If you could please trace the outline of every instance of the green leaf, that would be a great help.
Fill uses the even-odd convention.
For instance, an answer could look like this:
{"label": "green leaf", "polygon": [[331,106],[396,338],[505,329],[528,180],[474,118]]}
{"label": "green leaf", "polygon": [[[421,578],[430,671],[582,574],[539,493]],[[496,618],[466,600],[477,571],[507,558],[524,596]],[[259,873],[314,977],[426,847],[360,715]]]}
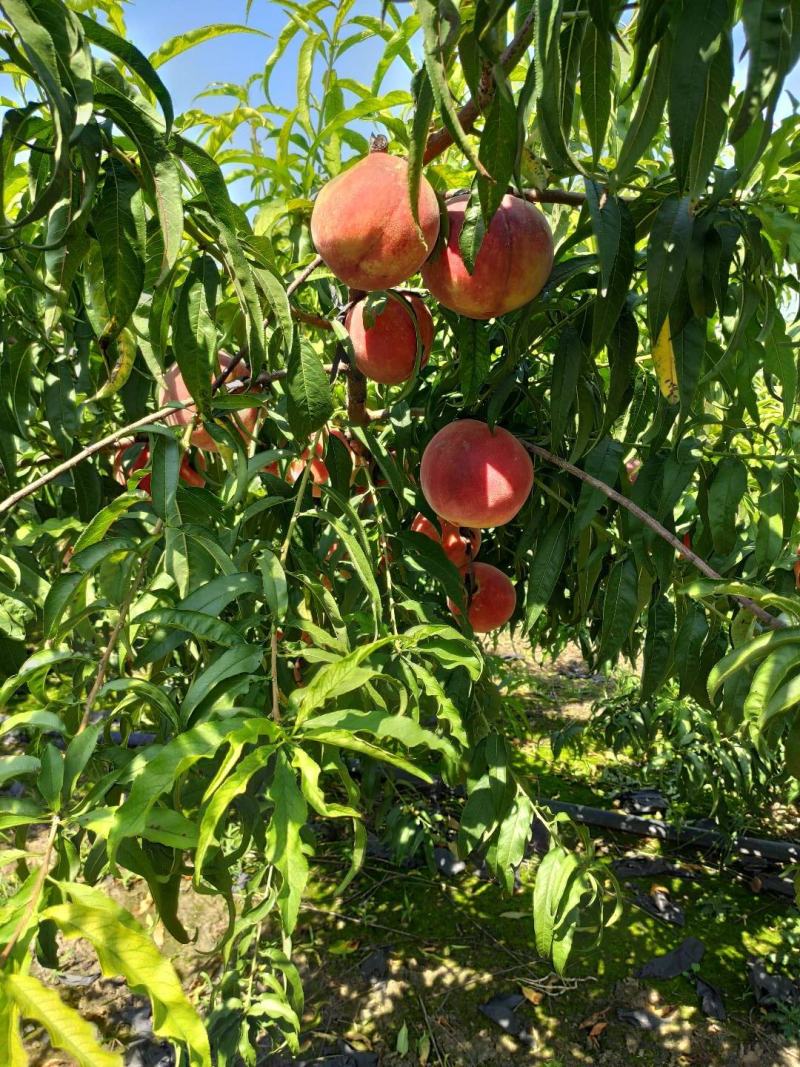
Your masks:
{"label": "green leaf", "polygon": [[116,850],[122,838],[143,835],[146,826],[148,814],[161,795],[176,779],[198,761],[213,755],[235,730],[243,725],[243,719],[229,719],[222,722],[202,723],[176,737],[147,762],[133,782],[128,796],[115,813],[114,824],[108,836],[109,862],[113,864]]}
{"label": "green leaf", "polygon": [[784,421],[790,420],[795,410],[798,394],[798,371],[796,346],[787,335],[785,322],[781,313],[774,316],[772,329],[764,342],[765,354],[765,369],[779,379],[782,389],[783,413]]}
{"label": "green leaf", "polygon": [[247,342],[249,362],[253,374],[257,374],[264,362],[265,352],[263,315],[252,268],[246,259],[242,245],[237,236],[237,228],[247,224],[246,216],[235,211],[222,171],[212,157],[202,148],[182,137],[174,135],[169,143],[178,156],[192,171],[200,184],[208,205],[209,212],[217,227],[234,289],[247,322]]}
{"label": "green leaf", "polygon": [[526,630],[530,631],[546,607],[554,591],[563,568],[570,539],[571,514],[564,508],[557,515],[555,521],[548,525],[537,543],[529,572],[526,602]]}
{"label": "green leaf", "polygon": [[[14,973],[3,976],[0,982],[4,993],[15,1005],[23,1018],[34,1021],[45,1028],[52,1044],[67,1053],[79,1067],[122,1067],[123,1061],[120,1054],[107,1051],[97,1041],[94,1027],[82,1018],[76,1010],[63,1002],[56,991],[30,975]],[[8,1061],[8,1067],[13,1067],[13,1061]]]}
{"label": "green leaf", "polygon": [[67,803],[71,796],[76,783],[92,756],[104,727],[102,722],[89,724],[82,732],[73,737],[66,749],[63,768],[63,782],[61,790],[62,802]]}
{"label": "green leaf", "polygon": [[448,82],[446,69],[447,41],[441,23],[441,12],[449,10],[455,12],[454,8],[442,8],[433,0],[418,0],[417,11],[423,31],[423,46],[424,60],[435,102],[445,126],[453,137],[454,142],[461,150],[478,173],[486,176],[485,169],[461,124],[455,102]]}
{"label": "green leaf", "polygon": [[226,647],[232,647],[244,644],[244,636],[233,626],[224,620],[203,612],[183,609],[158,608],[143,613],[136,618],[137,625],[153,624],[159,627],[178,630],[188,635]]}
{"label": "green leaf", "polygon": [[86,579],[86,575],[82,573],[67,573],[58,576],[50,587],[43,605],[43,632],[46,640],[53,636],[65,611],[74,598]]}
{"label": "green leaf", "polygon": [[[3,9],[5,15],[17,32],[24,55],[34,72],[50,105],[50,111],[53,120],[55,148],[49,178],[40,190],[33,189],[32,203],[17,214],[13,227],[19,228],[47,215],[63,194],[63,188],[70,166],[70,139],[76,131],[76,112],[62,79],[62,68],[58,60],[58,47],[53,36],[34,15],[27,0],[4,0]],[[76,67],[79,63],[78,52],[83,50],[85,41],[69,40],[72,35],[64,27],[65,22],[75,19],[71,12],[56,7],[47,13],[56,16],[51,25],[57,39],[60,21],[65,51],[75,50]],[[82,110],[81,123],[89,120]]]}
{"label": "green leaf", "polygon": [[620,148],[616,166],[612,174],[616,187],[625,183],[641,158],[653,143],[662,123],[669,90],[671,62],[671,38],[667,35],[659,44],[655,51],[655,57],[651,63],[634,112]]}
{"label": "green leaf", "polygon": [[217,844],[216,833],[217,826],[230,805],[238,795],[244,792],[251,778],[266,767],[275,746],[261,743],[257,749],[239,762],[235,769],[204,802],[199,829],[197,850],[195,856],[195,881],[197,882],[202,873],[209,850]]}
{"label": "green leaf", "polygon": [[[762,721],[765,726],[777,716],[796,708],[800,702],[800,675],[795,675],[776,689],[762,713]],[[800,654],[796,654],[795,665],[800,664]]]}
{"label": "green leaf", "polygon": [[151,497],[155,514],[169,526],[181,526],[181,517],[177,506],[176,497],[182,457],[177,440],[172,436],[158,434],[154,440],[152,453]]}
{"label": "green leaf", "polygon": [[460,316],[456,324],[456,334],[460,383],[465,406],[469,406],[477,400],[480,391],[488,376],[491,364],[491,357],[489,345],[489,328],[485,322]]}
{"label": "green leaf", "polygon": [[138,304],[144,285],[146,248],[145,214],[140,190],[136,181],[122,164],[114,159],[107,161],[103,186],[95,205],[92,220],[98,239],[103,266],[104,286],[110,320],[103,330],[109,340],[117,336],[128,323]]}
{"label": "green leaf", "polygon": [[713,701],[722,684],[735,673],[751,666],[765,656],[790,645],[800,651],[800,627],[789,627],[782,630],[767,632],[735,648],[719,660],[710,671],[707,685],[709,696]]}
{"label": "green leaf", "polygon": [[583,173],[583,169],[569,148],[569,143],[572,120],[572,101],[570,59],[577,56],[573,47],[568,50],[566,69],[562,70],[562,62],[560,40],[564,0],[536,0],[534,56],[536,95],[536,119],[546,157],[558,174]]}
{"label": "green leaf", "polygon": [[595,165],[602,154],[611,108],[612,43],[609,31],[600,28],[592,21],[585,31],[582,44],[580,59],[581,105],[587,128]]}
{"label": "green leaf", "polygon": [[78,13],[78,18],[88,39],[124,62],[142,81],[157,99],[163,111],[168,135],[174,116],[171,97],[166,87],[145,55],[129,41],[119,36],[107,27],[86,15]]}
{"label": "green leaf", "polygon": [[749,55],[747,79],[736,118],[730,133],[730,143],[737,143],[760,117],[766,106],[772,111],[782,89],[785,76],[789,71],[789,58],[791,54],[793,24],[799,9],[788,0],[749,0],[743,5],[742,16]]}
{"label": "green leaf", "polygon": [[517,109],[510,86],[501,67],[497,64],[493,70],[495,89],[492,101],[487,112],[484,128],[480,139],[479,158],[491,178],[477,177],[477,186],[483,213],[484,225],[488,227],[504,196],[512,178],[519,151]]}
{"label": "green leaf", "polygon": [[221,653],[203,670],[195,676],[184,698],[181,708],[181,716],[183,724],[188,724],[204,700],[212,695],[217,686],[232,679],[256,673],[262,662],[263,653],[260,648],[244,644],[240,644]]}
{"label": "green leaf", "polygon": [[295,774],[285,752],[279,751],[276,757],[273,779],[268,791],[274,807],[267,833],[267,858],[278,870],[281,876],[281,884],[278,894],[278,903],[285,935],[291,935],[296,924],[302,897],[308,877],[308,865],[303,849],[301,831],[307,820],[307,806]]}
{"label": "green leaf", "polygon": [[638,348],[638,325],[629,303],[623,304],[620,315],[607,340],[607,350],[610,369],[610,377],[603,430],[607,432],[623,412],[632,398],[636,373],[636,359]]}
{"label": "green leaf", "polygon": [[636,565],[629,556],[616,562],[612,568],[608,578],[604,600],[602,634],[598,658],[598,663],[616,659],[623,647],[639,613],[638,602],[638,577]]}
{"label": "green leaf", "polygon": [[787,768],[794,777],[800,779],[800,715],[796,715],[787,733],[785,742],[786,762]]}
{"label": "green leaf", "polygon": [[205,1026],[184,994],[171,962],[161,954],[130,913],[121,908],[104,893],[83,885],[60,883],[62,891],[70,898],[70,902],[49,908],[43,914],[43,918],[52,920],[68,939],[85,938],[91,942],[97,953],[101,969],[107,977],[123,976],[132,992],[149,997],[153,1010],[153,1030],[155,1034],[186,1045],[192,1067],[211,1067],[212,1062]]}
{"label": "green leaf", "polygon": [[653,222],[647,248],[647,281],[648,285],[647,302],[648,326],[652,345],[656,344],[661,329],[680,287],[688,254],[693,225],[688,198],[667,197],[661,204]]}
{"label": "green leaf", "polygon": [[486,231],[486,227],[477,183],[474,183],[465,206],[464,218],[459,236],[459,250],[468,273],[472,274]]}
{"label": "green leaf", "polygon": [[0,757],[0,784],[31,773],[38,773],[41,767],[41,761],[36,757],[20,753]]}
{"label": "green leaf", "polygon": [[567,324],[561,330],[552,364],[550,396],[551,400],[550,420],[551,448],[557,452],[561,447],[567,430],[570,415],[577,403],[577,389],[584,357],[583,347],[580,336],[574,326]]}
{"label": "green leaf", "polygon": [[307,341],[298,339],[293,346],[288,360],[286,384],[287,396],[287,412],[292,432],[300,441],[323,427],[333,412],[333,406],[330,385],[319,356]]}
{"label": "green leaf", "polygon": [[[607,436],[602,438],[586,457],[584,463],[585,472],[613,487],[618,481],[622,459],[625,451],[624,445]],[[584,482],[581,487],[574,519],[573,537],[577,538],[589,524],[607,498],[603,492]]]}
{"label": "green leaf", "polygon": [[33,710],[35,711],[24,711],[5,718],[0,726],[0,737],[19,727],[23,727],[27,729],[36,729],[46,733],[57,732],[64,735],[67,731],[64,724],[58,716],[53,712]]}
{"label": "green leaf", "polygon": [[223,23],[215,23],[196,28],[168,39],[154,52],[149,57],[149,62],[153,68],[158,68],[170,60],[196,46],[231,34],[252,34],[268,38],[270,35],[254,27],[239,24]]}
{"label": "green leaf", "polygon": [[419,197],[425,153],[434,106],[434,97],[427,71],[422,67],[417,71],[412,80],[412,87],[415,103],[412,125],[412,132],[408,154],[408,182],[410,201],[415,222],[419,225]]}
{"label": "green leaf", "polygon": [[702,678],[701,666],[703,645],[709,629],[703,608],[700,604],[690,604],[678,629],[674,652],[674,662],[679,682],[681,697],[696,691],[698,680]]}
{"label": "green leaf", "polygon": [[318,516],[329,524],[335,530],[345,549],[350,563],[369,597],[371,606],[376,619],[381,602],[381,595],[376,582],[374,566],[371,555],[368,555],[344,523],[326,511],[319,511]]}
{"label": "green leaf", "polygon": [[[213,616],[219,616],[229,604],[238,598],[246,595],[261,592],[261,583],[256,575],[243,572],[219,576],[191,593],[177,604],[178,609],[201,612]],[[167,655],[185,641],[188,634],[183,632],[169,634],[163,633],[154,635],[139,652],[137,659],[140,663],[152,662]]]}
{"label": "green leaf", "polygon": [[[86,659],[84,657],[70,650],[44,649],[35,653],[25,661],[16,674],[7,679],[0,690],[0,710],[4,709],[10,698],[23,684],[29,683],[36,678],[43,679],[51,667],[66,661]],[[8,720],[0,726],[0,733],[6,732],[8,725]]]}
{"label": "green leaf", "polygon": [[43,749],[41,757],[41,769],[36,784],[39,791],[50,808],[56,810],[59,805],[64,776],[64,758],[59,749],[50,741]]}
{"label": "green leaf", "polygon": [[669,675],[672,666],[675,638],[675,610],[670,601],[663,595],[657,597],[652,603],[648,612],[647,629],[644,647],[644,666],[642,674],[641,694],[642,700],[646,700],[657,692]]}
{"label": "green leaf", "polygon": [[175,730],[179,730],[179,716],[176,706],[168,694],[160,687],[141,678],[123,678],[110,681],[105,684],[98,695],[99,700],[109,693],[131,693],[137,698],[149,703]]}
{"label": "green leaf", "polygon": [[624,202],[612,196],[597,197],[594,185],[587,180],[587,195],[601,266],[601,277],[598,283],[598,293],[594,308],[592,324],[592,351],[597,352],[606,344],[624,308],[631,286],[635,262],[635,225],[630,210]]}
{"label": "green leaf", "polygon": [[103,108],[114,122],[131,137],[139,151],[139,160],[144,186],[155,207],[163,239],[163,253],[159,279],[163,279],[177,259],[183,233],[183,209],[180,170],[163,134],[156,116],[133,102],[125,95],[98,77],[95,95],[97,106]]}
{"label": "green leaf", "polygon": [[672,332],[672,319],[670,324],[671,332],[670,336],[676,365],[680,400],[681,419],[688,417],[695,399],[706,350],[707,332],[706,324],[703,319],[693,316],[678,333]]}
{"label": "green leaf", "polygon": [[76,555],[85,549],[102,541],[115,522],[120,518],[134,505],[141,502],[145,499],[145,494],[139,491],[135,491],[121,494],[94,516],[75,542],[73,551]]}
{"label": "green leaf", "polygon": [[216,330],[214,322],[214,312],[217,286],[219,281],[217,269],[210,255],[204,254],[195,259],[180,292],[173,328],[173,346],[182,377],[202,416],[210,409],[212,380],[215,372],[216,342]]}
{"label": "green leaf", "polygon": [[536,874],[533,897],[533,913],[536,948],[538,954],[544,958],[552,958],[555,937],[558,925],[563,916],[563,905],[571,881],[580,866],[576,856],[552,840],[550,848],[542,860]]}
{"label": "green leaf", "polygon": [[731,48],[727,26],[729,7],[727,0],[694,0],[683,6],[677,18],[672,52],[668,109],[671,145],[673,150],[676,174],[680,188],[694,197],[704,189],[707,176],[718,150],[725,122],[724,108],[732,75]]}
{"label": "green leaf", "polygon": [[789,674],[800,666],[800,645],[790,644],[774,651],[766,656],[755,671],[743,709],[746,717],[757,722],[762,730],[769,723],[768,713],[771,702],[777,691]]}
{"label": "green leaf", "polygon": [[713,480],[708,489],[708,517],[715,551],[725,556],[732,551],[736,543],[737,535],[736,520],[740,503],[747,489],[747,468],[743,461],[735,457],[725,457],[719,462]]}
{"label": "green leaf", "polygon": [[492,866],[508,894],[513,893],[516,871],[524,858],[526,846],[532,835],[535,815],[535,809],[527,794],[519,790],[510,812],[500,822],[496,844],[492,852],[494,862]]}
{"label": "green leaf", "polygon": [[307,720],[303,723],[302,731],[305,736],[313,737],[316,729],[327,733],[331,730],[369,733],[376,738],[390,738],[399,741],[408,748],[423,746],[431,750],[440,752],[452,759],[455,755],[451,742],[446,738],[438,735],[422,727],[411,717],[399,714],[389,714],[380,709],[365,712],[339,709]]}
{"label": "green leaf", "polygon": [[755,561],[759,573],[765,573],[775,562],[783,549],[783,487],[779,485],[760,494],[757,509],[758,514],[755,547]]}

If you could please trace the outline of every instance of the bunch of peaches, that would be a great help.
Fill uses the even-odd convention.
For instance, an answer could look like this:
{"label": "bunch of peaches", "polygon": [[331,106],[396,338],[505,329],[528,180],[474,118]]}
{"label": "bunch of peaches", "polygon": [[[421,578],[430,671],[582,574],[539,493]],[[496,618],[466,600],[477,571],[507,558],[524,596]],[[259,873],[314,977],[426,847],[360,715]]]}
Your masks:
{"label": "bunch of peaches", "polygon": [[[538,295],[553,268],[553,237],[546,217],[525,199],[505,194],[483,238],[471,273],[463,260],[459,242],[469,196],[461,193],[448,199],[443,213],[431,184],[422,176],[415,220],[408,192],[408,162],[379,148],[327,183],[318,195],[311,218],[311,236],[317,251],[333,274],[354,293],[345,320],[357,367],[368,380],[387,385],[401,384],[428,361],[434,338],[434,321],[421,295],[401,288],[418,271],[429,293],[444,307],[468,318],[487,320],[518,309]],[[424,450],[419,475],[422,492],[434,518],[419,513],[410,528],[439,542],[448,558],[459,568],[466,585],[469,621],[476,632],[492,631],[507,622],[515,611],[516,595],[512,581],[496,567],[475,561],[481,542],[481,530],[509,523],[524,505],[533,485],[533,466],[526,448],[509,431],[472,419],[460,419],[438,430]],[[161,403],[191,401],[176,365],[167,372]],[[321,438],[310,464],[315,493],[329,477],[324,460],[326,444]],[[251,435],[258,415],[256,408],[238,412],[240,432]],[[286,470],[287,481],[296,481],[308,461],[308,450]],[[194,431],[191,440],[200,450],[217,448],[203,428]],[[168,421],[185,425],[193,418],[190,409],[177,409]],[[190,483],[203,475],[190,467],[180,475]],[[333,431],[353,452],[357,443],[348,441],[340,431]],[[387,297],[370,302],[369,294],[380,290]],[[446,225],[446,236],[439,242],[441,225]],[[278,474],[277,465],[270,465],[269,473]]]}

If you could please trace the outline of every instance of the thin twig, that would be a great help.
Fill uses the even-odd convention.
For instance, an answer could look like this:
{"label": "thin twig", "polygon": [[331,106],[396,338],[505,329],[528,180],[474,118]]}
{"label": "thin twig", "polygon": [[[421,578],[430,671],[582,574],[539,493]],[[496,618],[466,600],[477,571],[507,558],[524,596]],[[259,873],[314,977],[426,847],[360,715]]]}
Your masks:
{"label": "thin twig", "polygon": [[[676,551],[695,565],[706,577],[717,580],[722,580],[723,576],[653,517],[628,498],[610,486],[565,460],[538,445],[525,443],[525,447],[534,455],[564,470],[595,488],[627,510],[652,531],[670,544]],[[776,630],[784,628],[784,623],[778,618],[770,614],[748,597],[734,596],[735,600],[767,626]]]}
{"label": "thin twig", "polygon": [[0,502],[0,515],[13,509],[19,502],[80,464],[84,460],[105,449],[110,445],[151,423],[160,421],[177,410],[175,406],[170,405],[161,408],[115,431],[92,444]]}
{"label": "thin twig", "polygon": [[[279,557],[281,566],[285,568],[295,527],[297,523],[309,478],[312,464],[316,456],[317,447],[322,431],[318,431],[307,453],[305,466],[299,482],[294,506],[281,549]],[[273,619],[270,642],[271,668],[272,719],[277,722],[281,721],[280,706],[280,694],[277,675],[278,647],[277,625]]]}
{"label": "thin twig", "polygon": [[321,256],[317,255],[300,273],[288,286],[286,292],[287,297],[292,295],[324,261]]}
{"label": "thin twig", "polygon": [[14,929],[0,956],[0,968],[6,963],[15,945],[26,929],[33,913],[38,905],[44,883],[49,872],[52,853],[60,817],[55,813],[51,820],[48,838],[31,896],[18,924]]}
{"label": "thin twig", "polygon": [[227,366],[223,368],[215,379],[212,384],[212,395],[218,391],[225,383],[244,358],[245,352],[241,349],[230,361]]}
{"label": "thin twig", "polygon": [[444,1067],[444,1061],[442,1058],[435,1035],[434,1030],[421,994],[417,991],[418,998],[425,1022],[438,1063]]}
{"label": "thin twig", "polygon": [[[535,4],[525,19],[518,33],[501,55],[498,63],[507,74],[517,65],[533,38]],[[472,98],[458,111],[458,120],[466,134],[471,131],[480,115],[491,101],[494,93],[493,83],[476,98]],[[452,134],[445,127],[432,132],[428,138],[423,159],[425,164],[429,163],[454,143]]]}
{"label": "thin twig", "polygon": [[330,321],[322,316],[311,313],[292,305],[291,310],[292,317],[303,323],[325,331],[332,331],[333,327]]}
{"label": "thin twig", "polygon": [[556,188],[542,190],[526,189],[522,192],[525,199],[532,203],[558,204],[576,207],[581,207],[587,201],[584,193]]}
{"label": "thin twig", "polygon": [[[109,663],[122,629],[126,621],[131,606],[145,573],[150,554],[149,547],[143,555],[136,573],[121,604],[117,621],[113,628],[99,664],[97,675],[87,698],[82,718],[77,731],[78,734],[82,733],[89,724],[91,714],[98,695],[104,683]],[[163,528],[163,522],[159,519],[154,527],[153,536],[157,538]]]}

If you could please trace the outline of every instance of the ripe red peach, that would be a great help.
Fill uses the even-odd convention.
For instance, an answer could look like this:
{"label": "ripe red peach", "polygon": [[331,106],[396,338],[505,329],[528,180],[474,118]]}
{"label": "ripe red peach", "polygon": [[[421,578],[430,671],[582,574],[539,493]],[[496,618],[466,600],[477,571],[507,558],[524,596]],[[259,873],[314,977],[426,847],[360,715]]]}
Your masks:
{"label": "ripe red peach", "polygon": [[364,316],[366,300],[361,300],[351,307],[346,316],[345,325],[352,341],[357,368],[368,378],[381,384],[396,385],[408,380],[413,373],[417,352],[417,333],[414,320],[416,319],[422,349],[420,368],[427,363],[432,346],[434,331],[433,320],[424,302],[416,294],[388,295],[383,310],[376,314],[372,325],[368,327]]}
{"label": "ripe red peach", "polygon": [[[150,461],[149,447],[143,444],[131,463],[131,455],[137,446],[134,442],[123,445],[117,450],[112,467],[112,476],[117,483],[124,486],[129,475],[147,466]],[[188,453],[184,453],[181,462],[179,473],[180,480],[189,486],[201,488],[205,486],[205,479],[202,473],[192,466]],[[151,475],[147,474],[138,483],[138,488],[149,494],[151,490]],[[204,469],[206,464],[200,452],[196,457],[197,465]]]}
{"label": "ripe red peach", "polygon": [[[321,438],[317,443],[315,449],[315,455],[310,464],[310,477],[314,487],[311,494],[317,497],[321,496],[321,491],[316,487],[329,482],[330,478],[328,469],[324,461],[325,446]],[[306,466],[310,450],[306,447],[301,454],[300,458],[291,461],[288,466],[285,480],[291,484],[295,484],[302,476]]]}
{"label": "ripe red peach", "polygon": [[420,483],[428,504],[438,516],[455,526],[482,528],[502,525],[512,520],[525,502],[533,486],[533,466],[528,453],[516,437],[500,427],[491,430],[487,424],[476,420],[466,419],[451,423],[435,434],[424,451],[420,471]]}
{"label": "ripe red peach", "polygon": [[418,204],[419,227],[414,221],[408,190],[408,165],[406,160],[380,152],[371,153],[327,183],[316,198],[311,219],[311,235],[314,246],[334,275],[350,288],[368,291],[392,288],[402,283],[418,271],[435,245],[440,227],[439,205],[433,189],[423,176],[420,185]]}
{"label": "ripe red peach", "polygon": [[423,514],[418,513],[411,525],[411,530],[420,533],[441,544],[445,554],[455,566],[461,568],[477,556],[481,542],[481,533],[479,529],[459,528],[445,521],[440,521],[441,530]]}
{"label": "ripe red peach", "polygon": [[[174,362],[165,373],[165,387],[159,392],[159,407],[172,402],[189,403],[188,407],[177,409],[163,420],[169,425],[184,427],[191,422],[195,414],[195,409],[191,395],[185,383],[178,364]],[[259,412],[257,407],[230,412],[230,416],[247,444],[254,431]],[[191,441],[192,445],[207,451],[219,451],[217,443],[201,425],[192,432]],[[234,381],[246,378],[250,372],[246,364],[240,361],[232,371],[229,380]],[[233,357],[220,353],[219,360],[220,371],[225,370],[230,366]]]}
{"label": "ripe red peach", "polygon": [[459,243],[468,197],[465,193],[447,201],[449,227],[447,243],[422,268],[424,284],[442,305],[466,317],[477,319],[489,319],[518,309],[538,295],[552,272],[554,246],[552,233],[546,216],[529,202],[509,194],[504,197],[486,232],[475,262],[473,273],[469,273],[460,252]]}
{"label": "ripe red peach", "polygon": [[[485,563],[477,562],[461,569],[469,591],[467,617],[474,631],[479,633],[492,631],[504,625],[513,615],[516,605],[516,594],[514,586],[508,577],[496,567]],[[455,616],[459,617],[461,613],[453,601],[448,598],[448,606]]]}

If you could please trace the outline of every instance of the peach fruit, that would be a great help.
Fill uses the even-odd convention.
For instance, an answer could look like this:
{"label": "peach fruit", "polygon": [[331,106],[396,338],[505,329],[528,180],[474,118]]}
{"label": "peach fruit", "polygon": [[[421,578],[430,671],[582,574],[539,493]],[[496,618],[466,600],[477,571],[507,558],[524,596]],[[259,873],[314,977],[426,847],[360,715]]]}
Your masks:
{"label": "peach fruit", "polygon": [[408,380],[412,376],[417,354],[417,334],[414,322],[416,317],[422,349],[420,367],[428,363],[434,332],[433,320],[423,301],[413,293],[395,297],[390,294],[382,311],[375,315],[373,325],[367,326],[364,315],[366,300],[360,300],[349,309],[344,323],[352,341],[357,368],[368,378],[381,384],[396,385]]}
{"label": "peach fruit", "polygon": [[533,466],[528,453],[516,437],[500,427],[491,430],[486,423],[470,419],[463,419],[449,424],[435,434],[424,450],[420,470],[420,483],[427,502],[436,514],[456,527],[473,527],[480,528],[498,526],[511,521],[525,503],[533,484]]}
{"label": "peach fruit", "polygon": [[[135,443],[124,445],[116,451],[112,468],[112,476],[117,483],[124,486],[129,475],[147,466],[150,461],[149,446],[143,445],[131,463],[129,454],[137,447]],[[201,488],[205,486],[205,479],[202,473],[192,466],[188,454],[184,453],[181,462],[179,473],[180,480],[189,486]],[[139,481],[138,488],[149,494],[151,490],[151,477],[149,473]],[[196,462],[201,468],[205,468],[205,462],[201,454],[197,454]]]}
{"label": "peach fruit", "polygon": [[419,226],[414,222],[408,190],[408,165],[406,160],[376,150],[327,183],[316,197],[311,219],[311,234],[314,247],[337,278],[351,288],[368,291],[391,288],[402,283],[418,271],[435,245],[440,227],[439,205],[433,189],[424,177],[421,181],[418,204]]}
{"label": "peach fruit", "polygon": [[447,243],[421,269],[424,283],[439,303],[463,316],[476,319],[489,319],[518,309],[538,295],[549,277],[553,263],[553,237],[548,221],[544,214],[527,201],[509,194],[504,197],[485,235],[476,259],[473,274],[469,273],[461,255],[459,243],[468,197],[465,193],[453,198],[447,204],[449,227]]}
{"label": "peach fruit", "polygon": [[465,528],[461,529],[445,521],[440,522],[440,529],[422,513],[418,513],[411,525],[411,530],[420,533],[441,544],[446,556],[457,567],[461,568],[477,556],[481,542],[481,533],[479,529]]}
{"label": "peach fruit", "polygon": [[[504,625],[513,615],[516,605],[516,591],[510,579],[500,570],[492,565],[478,562],[462,568],[462,573],[471,591],[468,601],[467,617],[474,631],[479,633],[492,631]],[[448,607],[456,617],[460,616],[460,611],[453,601],[448,598]]]}
{"label": "peach fruit", "polygon": [[[164,374],[166,388],[161,389],[159,396],[159,407],[171,402],[190,403],[189,407],[177,409],[164,420],[168,425],[184,427],[194,419],[195,410],[190,393],[185,383],[177,363],[173,363]],[[260,409],[256,408],[242,409],[230,413],[246,444],[254,431]],[[194,446],[209,451],[218,451],[218,446],[216,442],[201,425],[192,433],[191,442]],[[233,370],[228,380],[233,381],[248,377],[250,372],[248,366],[241,360]],[[220,371],[226,370],[234,357],[220,353],[219,360]]]}

